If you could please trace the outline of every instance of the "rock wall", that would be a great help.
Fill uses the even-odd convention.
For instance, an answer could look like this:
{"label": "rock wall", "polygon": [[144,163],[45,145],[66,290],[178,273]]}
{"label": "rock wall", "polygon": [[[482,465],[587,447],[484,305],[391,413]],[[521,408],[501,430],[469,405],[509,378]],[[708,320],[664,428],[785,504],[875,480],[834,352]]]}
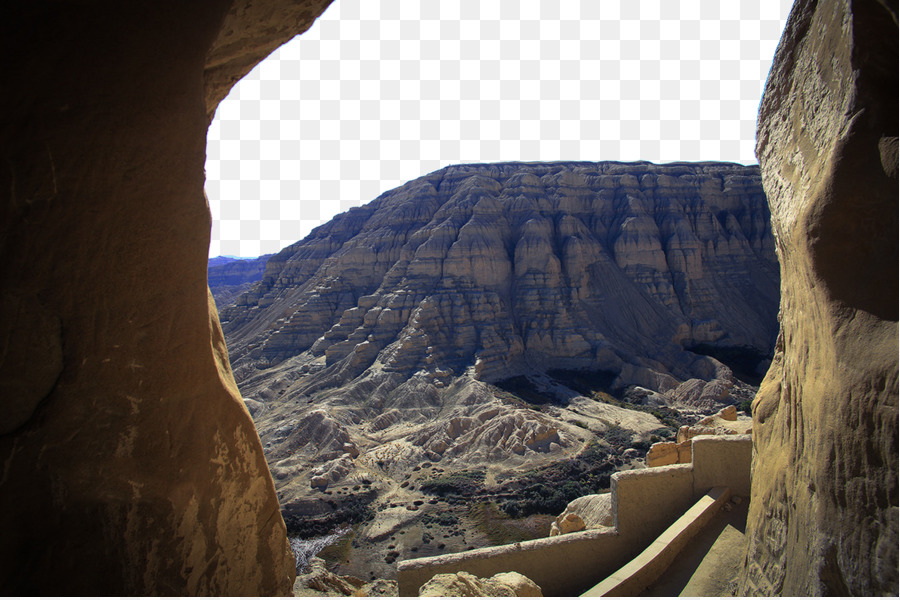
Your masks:
{"label": "rock wall", "polygon": [[[271,49],[307,27],[328,2],[302,2],[266,11],[282,2],[161,1],[120,3],[111,1],[6,3],[0,9],[0,56],[5,92],[0,99],[0,450],[0,591],[8,595],[289,595],[294,565],[260,442],[234,383],[218,320],[205,283],[211,217],[202,192],[207,120],[230,85]],[[262,39],[259,45],[229,45],[228,39]]]}
{"label": "rock wall", "polygon": [[898,595],[898,257],[897,58],[898,54],[897,1],[797,0],[777,52],[760,109],[757,148],[781,262],[781,329],[775,359],[754,403],[754,473],[748,525],[749,546],[742,586],[743,595],[826,595],[857,596]]}

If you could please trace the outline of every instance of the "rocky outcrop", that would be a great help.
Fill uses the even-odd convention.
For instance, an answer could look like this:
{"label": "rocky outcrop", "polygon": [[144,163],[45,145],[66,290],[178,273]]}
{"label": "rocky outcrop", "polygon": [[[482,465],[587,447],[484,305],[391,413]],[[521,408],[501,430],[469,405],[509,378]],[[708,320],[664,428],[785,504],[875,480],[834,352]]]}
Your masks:
{"label": "rocky outcrop", "polygon": [[683,440],[679,442],[658,442],[653,444],[649,450],[645,459],[647,467],[656,467],[674,464],[684,464],[692,462],[692,445],[690,440]]}
{"label": "rocky outcrop", "polygon": [[752,427],[752,419],[746,416],[738,416],[736,407],[732,405],[724,408],[717,413],[702,418],[693,425],[685,425],[679,428],[676,438],[677,443],[687,442],[697,436],[702,435],[739,435],[751,433]]}
{"label": "rocky outcrop", "polygon": [[180,2],[167,0],[121,3],[97,0],[83,3],[4,3],[0,9],[0,64],[7,93],[0,96],[0,388],[0,589],[6,595],[105,596],[284,595],[290,592],[294,568],[275,492],[256,431],[235,387],[215,308],[205,285],[210,217],[202,190],[207,121],[232,84],[269,51],[308,26],[328,2]]}
{"label": "rocky outcrop", "polygon": [[603,493],[584,496],[577,498],[569,503],[564,512],[559,515],[551,525],[549,537],[582,530],[615,527],[611,493]]}
{"label": "rocky outcrop", "polygon": [[687,463],[692,462],[692,438],[701,435],[744,435],[752,432],[752,421],[750,417],[744,416],[738,416],[735,405],[724,407],[718,413],[701,418],[695,425],[685,425],[679,428],[675,442],[657,442],[652,445],[646,456],[646,466],[651,467],[664,466],[672,464]]}
{"label": "rocky outcrop", "polygon": [[781,330],[774,359],[753,406],[754,471],[747,529],[749,545],[740,593],[747,595],[785,595],[896,596],[898,592],[898,303],[898,242],[897,75],[898,35],[896,2],[834,0],[796,1],[774,60],[759,113],[757,147],[781,262]]}
{"label": "rocky outcrop", "polygon": [[438,574],[419,588],[419,596],[427,597],[542,597],[541,588],[525,576],[515,572],[500,573],[489,578],[480,578],[464,571],[450,574]]}
{"label": "rocky outcrop", "polygon": [[297,577],[294,583],[293,590],[293,596],[345,596],[362,597],[391,596],[396,597],[398,593],[397,581],[380,579],[367,582],[352,576],[343,576],[337,575],[328,570],[324,560],[314,556],[302,574]]}

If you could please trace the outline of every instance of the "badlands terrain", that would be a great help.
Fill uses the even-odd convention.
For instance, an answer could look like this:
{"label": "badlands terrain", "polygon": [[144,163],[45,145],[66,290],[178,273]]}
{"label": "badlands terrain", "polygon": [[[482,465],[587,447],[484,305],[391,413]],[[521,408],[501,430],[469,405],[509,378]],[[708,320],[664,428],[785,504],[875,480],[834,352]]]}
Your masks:
{"label": "badlands terrain", "polygon": [[641,467],[650,444],[673,439],[678,428],[733,403],[746,407],[768,365],[778,328],[779,269],[758,167],[718,163],[608,163],[517,163],[452,166],[410,182],[332,220],[273,257],[209,266],[209,282],[217,302],[236,380],[261,437],[290,535],[309,538],[348,527],[346,534],[322,554],[333,571],[362,578],[393,577],[397,560],[546,536],[552,519],[574,498],[606,489],[615,470]]}

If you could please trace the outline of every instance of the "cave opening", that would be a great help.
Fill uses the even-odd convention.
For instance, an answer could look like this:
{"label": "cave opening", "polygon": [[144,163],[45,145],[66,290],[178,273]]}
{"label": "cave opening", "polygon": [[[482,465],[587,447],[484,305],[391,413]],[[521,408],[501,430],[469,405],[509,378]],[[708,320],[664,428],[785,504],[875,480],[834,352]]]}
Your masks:
{"label": "cave opening", "polygon": [[[394,187],[450,164],[508,161],[647,160],[658,162],[713,160],[754,163],[755,120],[762,88],[789,6],[753,8],[688,5],[680,11],[670,3],[613,3],[613,10],[600,12],[590,3],[537,3],[508,14],[480,4],[464,15],[447,8],[448,2],[401,16],[396,5],[343,1],[332,4],[308,31],[280,47],[241,80],[220,104],[208,132],[206,189],[214,219],[209,256],[227,255],[250,257],[278,251],[304,237],[315,226]],[[346,522],[360,522],[371,515],[372,492],[322,489],[317,497],[333,506],[329,520],[309,520],[304,502],[283,502],[282,511],[290,536],[325,536]],[[590,381],[589,391],[607,387],[612,379],[602,372],[599,381]],[[670,418],[657,433],[672,436],[680,423]],[[521,394],[522,381],[500,382]],[[251,398],[248,403],[254,417],[263,404]],[[567,379],[584,379],[585,373],[559,373]],[[354,499],[335,506],[345,492]],[[616,432],[626,443],[631,441],[624,430]],[[548,404],[544,398],[530,398],[537,405]]]}

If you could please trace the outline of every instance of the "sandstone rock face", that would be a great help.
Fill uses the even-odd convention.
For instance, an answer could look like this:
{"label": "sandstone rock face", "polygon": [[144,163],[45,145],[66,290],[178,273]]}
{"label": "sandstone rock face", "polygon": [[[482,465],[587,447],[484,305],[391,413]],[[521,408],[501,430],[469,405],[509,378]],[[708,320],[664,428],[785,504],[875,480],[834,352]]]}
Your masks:
{"label": "sandstone rock face", "polygon": [[137,1],[127,5],[101,0],[83,3],[4,3],[0,11],[0,65],[8,93],[0,97],[0,336],[0,465],[0,589],[6,595],[112,596],[283,595],[290,592],[294,568],[275,492],[257,434],[234,383],[215,308],[205,285],[210,216],[203,194],[204,145],[209,116],[233,82],[266,53],[266,48],[229,44],[231,38],[262,39],[277,45],[308,26],[327,2],[300,2],[272,11],[306,18],[267,23],[266,9],[282,3]]}
{"label": "sandstone rock face", "polygon": [[749,546],[741,593],[745,595],[898,595],[898,281],[896,259],[898,254],[897,71],[897,2],[851,2],[847,0],[796,1],[777,52],[760,109],[757,148],[781,261],[781,328],[775,357],[753,406],[754,471],[747,529]]}
{"label": "sandstone rock face", "polygon": [[233,0],[223,20],[218,22],[217,34],[207,52],[203,74],[203,83],[208,120],[211,122],[219,102],[226,97],[232,86],[253,69],[256,65],[279,47],[297,35],[304,33],[327,8],[333,0]]}
{"label": "sandstone rock face", "polygon": [[453,574],[438,574],[420,587],[419,596],[426,597],[541,597],[542,593],[540,587],[526,577],[516,572],[500,573],[489,578],[480,578],[464,571]]}

